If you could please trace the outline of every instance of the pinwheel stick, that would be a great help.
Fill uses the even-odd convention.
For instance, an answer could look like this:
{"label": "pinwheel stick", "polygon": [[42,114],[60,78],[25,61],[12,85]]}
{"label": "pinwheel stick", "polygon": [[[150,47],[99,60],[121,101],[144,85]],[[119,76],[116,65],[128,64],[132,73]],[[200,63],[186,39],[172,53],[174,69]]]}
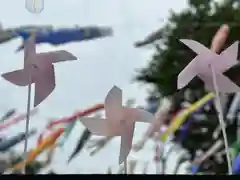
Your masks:
{"label": "pinwheel stick", "polygon": [[127,160],[125,160],[124,163],[124,174],[127,174],[128,172],[127,164]]}
{"label": "pinwheel stick", "polygon": [[[26,118],[25,131],[27,135],[29,133],[30,115],[31,101],[31,88],[32,90],[31,86],[32,78],[30,72],[29,74],[29,80],[28,89],[27,104]],[[26,159],[28,155],[27,149],[28,145],[28,139],[26,135],[26,137],[24,143],[24,159]],[[26,164],[24,164],[23,169],[23,173],[26,174]]]}
{"label": "pinwheel stick", "polygon": [[225,128],[226,126],[224,121],[222,108],[221,103],[219,91],[216,78],[216,74],[213,67],[210,64],[211,72],[212,70],[213,83],[216,95],[215,98],[216,108],[218,116],[220,126],[221,126],[223,137],[224,143],[226,154],[228,167],[229,175],[233,174],[232,173],[232,167],[231,163],[230,152],[228,151],[229,147],[228,143],[227,136]]}
{"label": "pinwheel stick", "polygon": [[223,144],[222,140],[217,140],[219,141],[215,142],[215,144],[210,147],[205,153],[205,155],[204,153],[200,159],[200,162],[203,162],[204,161],[218,151],[223,145]]}

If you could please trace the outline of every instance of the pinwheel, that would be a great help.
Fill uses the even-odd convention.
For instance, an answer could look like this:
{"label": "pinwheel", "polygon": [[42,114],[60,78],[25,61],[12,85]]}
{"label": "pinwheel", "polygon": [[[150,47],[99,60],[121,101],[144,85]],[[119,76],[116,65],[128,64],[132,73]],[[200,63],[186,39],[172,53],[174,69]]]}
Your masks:
{"label": "pinwheel", "polygon": [[44,99],[48,97],[55,87],[55,79],[54,68],[53,63],[57,63],[62,61],[73,60],[77,60],[77,58],[70,53],[66,51],[56,51],[44,53],[36,53],[35,40],[35,35],[26,40],[24,64],[24,68],[20,70],[17,70],[10,72],[2,74],[2,77],[6,80],[18,86],[25,86],[30,85],[35,82],[35,90],[34,107],[38,106]]}
{"label": "pinwheel", "polygon": [[[94,149],[90,152],[90,156],[93,156],[94,155],[102,149],[104,149],[104,147],[114,138],[112,137],[103,137],[103,138],[90,140],[90,141],[87,146],[88,149]],[[135,100],[133,99],[129,99],[125,102],[125,106],[130,108],[131,106],[132,108],[135,103]],[[96,116],[101,117],[101,115],[96,114]],[[89,132],[89,139],[91,135],[91,132]],[[88,130],[86,128],[86,135]],[[83,146],[85,144],[82,144],[82,148]],[[84,142],[86,142],[85,140]]]}
{"label": "pinwheel", "polygon": [[[226,93],[236,92],[240,91],[240,88],[236,85],[229,79],[225,76],[221,74],[231,67],[237,64],[237,57],[238,43],[235,43],[230,47],[224,51],[219,55],[215,54],[206,48],[202,45],[194,41],[190,40],[183,40],[181,41],[191,48],[199,54],[178,76],[178,87],[183,88],[194,76],[198,75],[205,83],[207,89],[216,93],[216,107],[219,113],[219,119],[221,126],[225,127],[220,99],[219,92]],[[224,135],[226,150],[228,149],[228,144],[226,138],[226,133],[223,127],[222,129]],[[228,157],[229,171],[231,171],[231,166],[229,152],[227,156]]]}
{"label": "pinwheel", "polygon": [[135,126],[135,122],[144,122],[149,123],[155,118],[152,114],[144,110],[135,108],[128,108],[122,106],[122,91],[118,87],[114,86],[109,92],[105,100],[105,113],[106,119],[103,119],[91,117],[84,117],[80,120],[84,126],[88,128],[94,135],[105,136],[121,136],[121,144],[119,160],[119,164],[124,162],[125,170],[126,174],[126,159],[130,151],[132,146],[132,142],[133,134]]}
{"label": "pinwheel", "polygon": [[[235,84],[227,77],[223,73],[232,67],[238,64],[237,58],[238,52],[238,42],[236,42],[229,47],[218,55],[214,52],[219,52],[212,47],[212,51],[207,48],[201,44],[193,40],[181,39],[183,40],[179,40],[191,49],[198,54],[180,73],[178,76],[178,90],[184,87],[197,75],[205,84],[206,90],[216,93],[215,102],[215,106],[218,112],[219,123],[221,126],[224,138],[224,142],[226,151],[228,151],[228,146],[227,137],[225,130],[225,125],[223,117],[222,106],[221,104],[220,93],[224,94],[225,93],[239,92],[240,88]],[[228,26],[224,25],[218,31],[216,35],[213,40],[214,41],[220,43],[218,44],[223,44],[226,40],[228,30]],[[227,157],[229,173],[230,175],[232,170],[230,157],[229,152],[227,152]],[[217,48],[217,43],[215,43]]]}
{"label": "pinwheel", "polygon": [[[31,84],[34,83],[35,87],[34,108],[37,106],[51,94],[55,87],[55,75],[53,63],[70,60],[77,60],[77,58],[70,53],[66,51],[57,51],[42,53],[36,53],[35,38],[35,33],[28,33],[25,37],[24,58],[24,65],[23,69],[17,70],[10,72],[2,74],[2,77],[6,80],[18,86],[28,86],[27,112],[26,127],[26,131],[28,134],[28,129],[30,117],[30,114],[29,114],[31,106],[30,101],[31,103]],[[24,148],[25,153],[27,149],[27,140],[26,138]],[[21,37],[21,31],[17,32]]]}

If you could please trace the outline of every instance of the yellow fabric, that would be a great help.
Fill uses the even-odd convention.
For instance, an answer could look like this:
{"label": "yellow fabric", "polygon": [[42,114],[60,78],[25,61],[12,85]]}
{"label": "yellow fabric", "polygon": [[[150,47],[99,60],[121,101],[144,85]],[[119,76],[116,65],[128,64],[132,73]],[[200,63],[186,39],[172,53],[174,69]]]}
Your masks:
{"label": "yellow fabric", "polygon": [[189,115],[196,111],[197,110],[211,100],[216,96],[212,93],[210,93],[206,95],[201,99],[194,103],[189,107],[183,110],[179,113],[176,116],[172,121],[168,128],[161,136],[161,140],[165,143],[169,135],[173,133],[182,125]]}
{"label": "yellow fabric", "polygon": [[[45,150],[50,148],[51,149],[56,147],[55,143],[58,137],[54,136],[50,136],[48,137],[41,142],[38,146],[29,153],[27,158],[21,162],[14,165],[10,168],[10,170],[19,169],[21,169],[26,165],[30,163],[35,160],[37,156],[43,152]],[[9,171],[8,169],[7,171]]]}

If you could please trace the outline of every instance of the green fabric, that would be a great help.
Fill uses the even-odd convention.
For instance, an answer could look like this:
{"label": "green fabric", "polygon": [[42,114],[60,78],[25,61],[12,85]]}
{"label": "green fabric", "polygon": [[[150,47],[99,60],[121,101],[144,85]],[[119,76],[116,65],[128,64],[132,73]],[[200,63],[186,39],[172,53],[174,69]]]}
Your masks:
{"label": "green fabric", "polygon": [[73,129],[74,128],[77,121],[78,120],[75,120],[71,122],[66,126],[64,133],[60,138],[58,142],[58,144],[61,148],[62,147],[70,135]]}
{"label": "green fabric", "polygon": [[234,159],[235,159],[238,154],[239,154],[240,150],[240,142],[238,141],[237,141],[230,146],[230,152],[233,160]]}

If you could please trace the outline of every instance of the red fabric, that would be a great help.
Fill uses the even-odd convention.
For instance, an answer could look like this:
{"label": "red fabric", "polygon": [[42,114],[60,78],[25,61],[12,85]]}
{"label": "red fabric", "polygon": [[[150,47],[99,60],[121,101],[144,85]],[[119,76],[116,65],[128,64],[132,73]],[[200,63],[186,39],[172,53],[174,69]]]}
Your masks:
{"label": "red fabric", "polygon": [[[10,126],[15,124],[23,120],[25,120],[25,119],[27,115],[28,114],[22,114],[16,117],[6,121],[7,122],[0,123],[0,130],[3,130],[9,127]],[[30,111],[30,116],[31,116],[37,113],[37,109],[34,109]]]}
{"label": "red fabric", "polygon": [[51,128],[54,125],[62,123],[68,123],[75,120],[79,117],[87,116],[88,115],[96,111],[100,110],[104,108],[104,105],[102,104],[99,104],[95,105],[91,107],[81,111],[76,112],[76,113],[71,116],[62,118],[63,119],[51,121],[48,125],[47,128]]}

